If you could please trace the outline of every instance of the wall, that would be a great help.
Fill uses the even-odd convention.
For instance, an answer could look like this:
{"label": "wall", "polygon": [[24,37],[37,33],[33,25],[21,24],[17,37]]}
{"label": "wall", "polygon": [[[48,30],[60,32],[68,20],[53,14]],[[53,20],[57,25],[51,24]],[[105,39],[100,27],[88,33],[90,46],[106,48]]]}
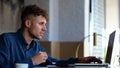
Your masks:
{"label": "wall", "polygon": [[119,53],[120,48],[118,47],[120,47],[119,44],[119,0],[106,0],[106,29],[108,36],[112,31],[116,30],[116,33],[114,43],[115,46],[114,47],[112,57],[112,64],[118,64],[118,57],[117,56]]}
{"label": "wall", "polygon": [[46,48],[46,50],[48,53],[49,54],[53,57],[60,59],[67,59],[71,57],[77,57],[75,56],[76,50],[78,45],[80,44],[80,46],[78,54],[79,57],[83,57],[84,55],[84,48],[83,44],[84,46],[83,42],[52,42],[44,41],[39,42]]}
{"label": "wall", "polygon": [[119,24],[119,12],[118,14],[119,8],[119,2],[118,1],[120,0],[110,0],[112,1],[106,0],[106,27],[109,31],[110,29],[109,33],[118,28]]}
{"label": "wall", "polygon": [[75,1],[71,0],[51,0],[50,5],[50,34],[49,38],[50,37],[49,39],[53,41],[77,41],[81,40],[84,36],[84,0],[73,0]]}
{"label": "wall", "polygon": [[0,34],[6,32],[11,32],[15,31],[20,27],[20,23],[21,23],[19,19],[19,13],[20,9],[24,2],[23,0],[18,1],[20,0],[0,0]]}

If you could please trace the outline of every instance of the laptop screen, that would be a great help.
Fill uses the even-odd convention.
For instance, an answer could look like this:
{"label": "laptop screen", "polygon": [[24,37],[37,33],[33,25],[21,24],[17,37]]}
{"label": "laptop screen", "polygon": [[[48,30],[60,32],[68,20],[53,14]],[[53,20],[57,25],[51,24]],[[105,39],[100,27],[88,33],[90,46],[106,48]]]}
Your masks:
{"label": "laptop screen", "polygon": [[111,59],[113,50],[114,40],[116,31],[114,31],[110,34],[109,38],[107,50],[106,56],[105,63],[109,63],[110,64],[111,63]]}

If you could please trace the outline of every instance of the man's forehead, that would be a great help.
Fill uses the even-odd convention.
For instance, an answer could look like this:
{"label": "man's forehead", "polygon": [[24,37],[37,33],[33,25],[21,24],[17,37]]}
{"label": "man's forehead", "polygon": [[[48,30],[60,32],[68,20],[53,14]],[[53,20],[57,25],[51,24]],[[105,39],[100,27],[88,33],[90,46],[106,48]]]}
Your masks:
{"label": "man's forehead", "polygon": [[47,21],[45,17],[41,16],[37,16],[35,19],[41,22],[45,22],[46,24]]}

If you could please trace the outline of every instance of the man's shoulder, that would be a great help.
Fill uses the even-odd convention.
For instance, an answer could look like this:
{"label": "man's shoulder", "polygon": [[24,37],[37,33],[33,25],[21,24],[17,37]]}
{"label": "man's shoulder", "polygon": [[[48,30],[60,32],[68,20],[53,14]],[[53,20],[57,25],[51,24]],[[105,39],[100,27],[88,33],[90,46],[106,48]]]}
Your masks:
{"label": "man's shoulder", "polygon": [[13,32],[9,32],[7,33],[2,33],[0,36],[0,37],[7,38],[15,37],[16,35],[17,34]]}

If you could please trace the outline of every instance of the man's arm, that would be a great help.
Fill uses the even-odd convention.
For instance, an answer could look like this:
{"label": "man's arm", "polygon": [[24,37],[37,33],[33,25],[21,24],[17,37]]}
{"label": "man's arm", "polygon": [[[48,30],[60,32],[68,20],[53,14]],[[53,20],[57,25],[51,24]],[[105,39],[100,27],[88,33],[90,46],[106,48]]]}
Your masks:
{"label": "man's arm", "polygon": [[10,45],[12,43],[8,42],[10,41],[7,37],[7,35],[0,35],[0,68],[13,68],[15,65],[15,63],[28,63],[29,64],[29,68],[32,68],[33,66],[32,59],[31,58],[27,58],[19,60],[15,59],[15,61],[11,59],[11,51],[12,47],[11,49]]}
{"label": "man's arm", "polygon": [[10,63],[9,57],[10,58],[9,50],[9,46],[5,45],[9,43],[5,42],[8,40],[4,40],[3,35],[0,35],[0,68],[6,68],[10,67],[13,63]]}

